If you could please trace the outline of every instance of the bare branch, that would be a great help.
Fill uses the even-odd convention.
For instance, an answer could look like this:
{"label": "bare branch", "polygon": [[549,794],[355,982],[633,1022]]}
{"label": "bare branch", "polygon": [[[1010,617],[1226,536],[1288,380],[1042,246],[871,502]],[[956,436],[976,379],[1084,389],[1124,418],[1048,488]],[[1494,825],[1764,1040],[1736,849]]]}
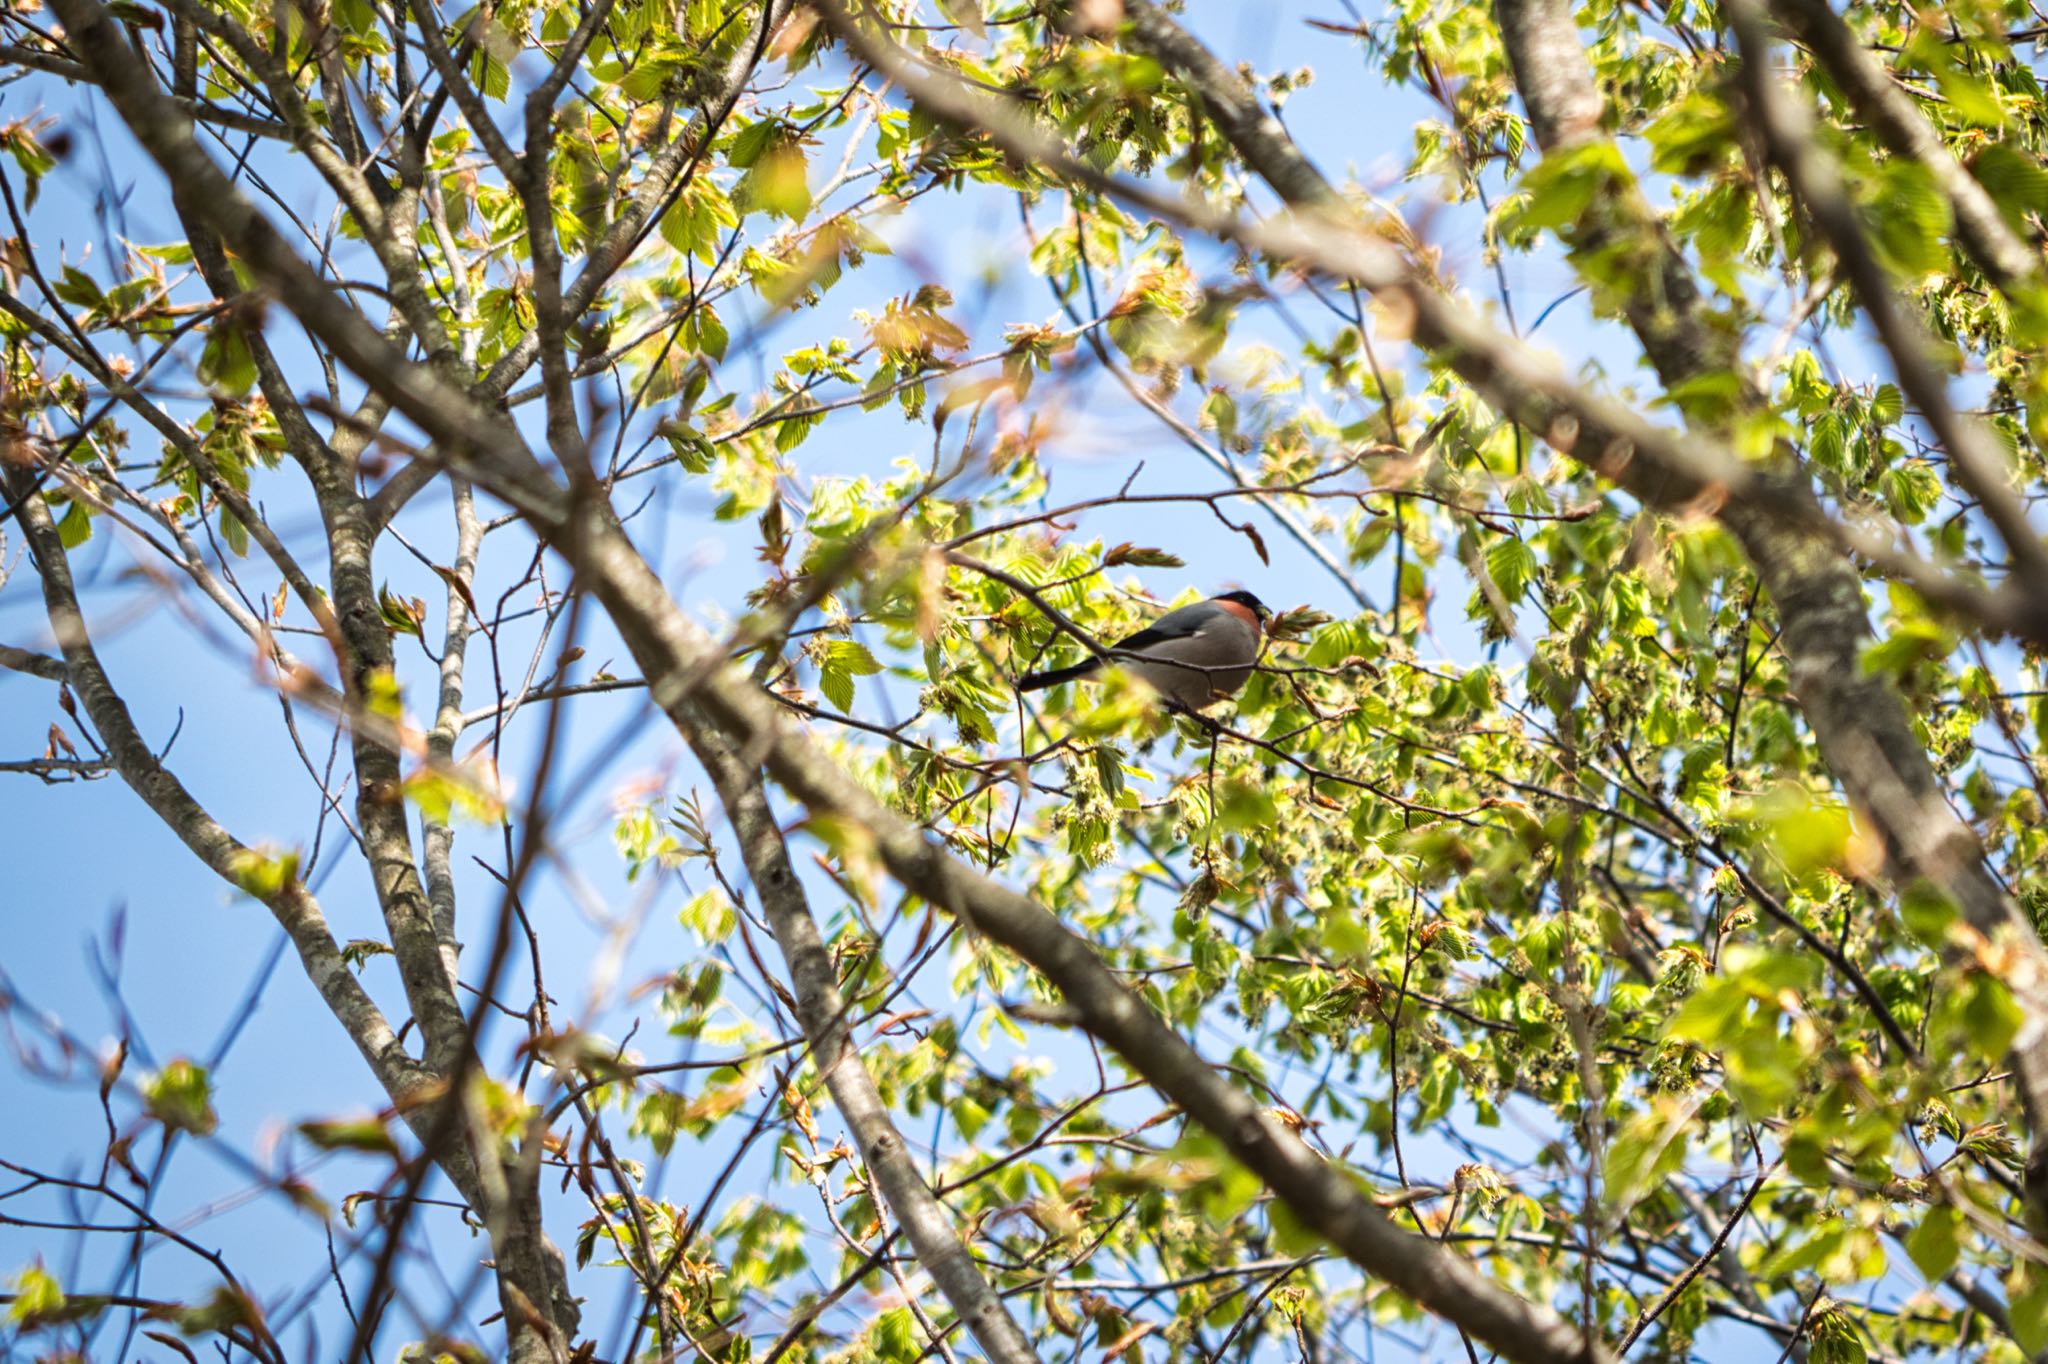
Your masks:
{"label": "bare branch", "polygon": [[64,681],[67,675],[65,665],[62,660],[13,646],[0,644],[0,666],[18,672],[51,680]]}
{"label": "bare branch", "polygon": [[69,681],[122,777],[177,836],[219,877],[259,898],[290,936],[308,976],[395,1103],[409,1104],[434,1084],[433,1074],[407,1054],[384,1015],[345,964],[318,903],[294,875],[273,889],[252,889],[251,866],[265,859],[224,830],[161,762],[136,729],[126,705],[101,666],[79,607],[67,557],[41,496],[24,494],[29,484],[23,471],[9,472],[9,493],[21,498],[17,514],[35,559],[52,630],[62,650]]}
{"label": "bare branch", "polygon": [[[250,116],[214,103],[180,96],[178,102],[180,107],[197,121],[276,140],[288,140],[292,132],[282,123]],[[0,65],[41,71],[74,81],[91,82],[90,72],[82,64],[54,53],[12,44],[0,44]]]}

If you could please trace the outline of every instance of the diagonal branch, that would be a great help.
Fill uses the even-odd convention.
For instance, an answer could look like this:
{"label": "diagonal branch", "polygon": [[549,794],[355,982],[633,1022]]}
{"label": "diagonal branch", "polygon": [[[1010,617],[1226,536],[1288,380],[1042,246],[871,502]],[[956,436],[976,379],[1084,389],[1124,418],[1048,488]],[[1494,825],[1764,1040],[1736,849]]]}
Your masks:
{"label": "diagonal branch", "polygon": [[853,1133],[857,1147],[923,1267],[993,1364],[1038,1364],[1030,1342],[979,1269],[941,1202],[921,1175],[853,1041],[832,963],[772,812],[758,771],[742,764],[716,725],[698,722],[686,734],[720,795],[775,937],[789,967],[796,1005],[818,1071]]}
{"label": "diagonal branch", "polygon": [[1798,201],[1832,246],[1892,361],[1900,385],[1949,456],[1956,477],[1975,498],[2011,553],[2013,573],[2028,596],[2048,595],[2048,546],[2028,522],[2025,506],[2012,485],[2007,460],[1995,436],[1983,422],[1966,417],[1950,401],[1947,380],[1934,363],[1928,332],[1903,302],[1900,285],[1879,262],[1857,221],[1849,188],[1835,160],[1816,139],[1815,121],[1805,102],[1789,97],[1770,67],[1764,5],[1753,0],[1731,2],[1725,11],[1740,46],[1742,79],[1751,113]]}
{"label": "diagonal branch", "polygon": [[0,668],[60,682],[66,680],[67,675],[65,665],[61,659],[12,646],[0,644]]}
{"label": "diagonal branch", "polygon": [[452,384],[432,366],[417,364],[328,285],[210,158],[194,137],[192,123],[159,88],[98,0],[55,0],[54,7],[79,55],[94,72],[110,103],[166,178],[183,217],[210,227],[291,314],[356,374],[380,390],[400,412],[443,440],[444,456],[454,463],[488,453],[497,466],[496,489],[530,511],[534,502],[559,503],[561,495],[531,455],[510,418]]}
{"label": "diagonal branch", "polygon": [[[284,124],[248,115],[213,102],[180,96],[177,103],[183,110],[199,121],[272,139],[289,140],[293,134]],[[92,83],[93,77],[82,64],[52,52],[0,42],[0,67],[15,67],[45,72],[72,81]]]}
{"label": "diagonal branch", "polygon": [[[1860,663],[1871,636],[1860,572],[1824,515],[1806,475],[1787,457],[1776,467],[1756,467],[1704,500],[1744,547],[1779,611],[1791,679],[1829,767],[1850,797],[1870,814],[1905,877],[1924,877],[1949,893],[1976,935],[2012,944],[2022,959],[2007,981],[2026,1017],[2012,1056],[2021,1096],[2035,1133],[2048,1132],[2048,955],[2030,924],[1985,867],[1979,842],[1951,809],[1893,683]],[[1618,244],[1615,232],[1642,231],[1659,249],[1615,253],[1638,271],[1624,311],[1665,382],[1674,384],[1723,362],[1697,339],[1706,333],[1697,292],[1640,191],[1629,187],[1590,209],[1573,240]],[[1602,101],[1579,39],[1572,8],[1562,0],[1495,0],[1504,39],[1539,140],[1548,152],[1597,136]],[[1630,458],[1593,463],[1593,467],[1654,506],[1674,509],[1712,490],[1675,447],[1636,445]],[[1516,352],[1470,332],[1454,339],[1434,324],[1430,298],[1399,295],[1416,310],[1416,334],[1501,408],[1526,422],[1484,359]],[[1242,106],[1253,99],[1247,87],[1218,65],[1192,65],[1199,44],[1182,33],[1180,43],[1154,52],[1185,79],[1198,81],[1211,108],[1240,106],[1219,128],[1262,129]],[[1267,136],[1241,136],[1236,149],[1253,171],[1273,185],[1302,186],[1305,158]],[[2028,1165],[2027,1191],[2031,1220],[2048,1228],[2048,1141],[2037,1140]],[[1135,39],[1172,23],[1141,0],[1128,0],[1127,11],[1141,17]],[[1385,282],[1361,273],[1354,278],[1383,297],[1395,293]],[[1323,212],[1327,197],[1295,207]],[[1551,445],[1586,460],[1551,434]],[[1571,416],[1584,411],[1557,395]]]}
{"label": "diagonal branch", "polygon": [[407,1054],[385,1016],[345,964],[320,906],[303,884],[289,875],[273,890],[253,886],[247,870],[258,855],[216,822],[143,740],[124,701],[108,677],[87,631],[66,552],[43,499],[30,490],[27,474],[15,470],[8,475],[9,495],[20,500],[17,513],[36,566],[52,631],[64,655],[63,671],[121,776],[163,822],[217,875],[260,899],[289,935],[306,973],[394,1103],[404,1107],[436,1083],[431,1072]]}
{"label": "diagonal branch", "polygon": [[1862,46],[1847,22],[1823,0],[1774,0],[1773,7],[1848,97],[1855,110],[1894,154],[1915,161],[1928,171],[1951,202],[1958,240],[1990,281],[2002,291],[2040,290],[2044,283],[2040,256],[2011,228],[1990,195],[1949,150],[1913,95],[1896,82]]}

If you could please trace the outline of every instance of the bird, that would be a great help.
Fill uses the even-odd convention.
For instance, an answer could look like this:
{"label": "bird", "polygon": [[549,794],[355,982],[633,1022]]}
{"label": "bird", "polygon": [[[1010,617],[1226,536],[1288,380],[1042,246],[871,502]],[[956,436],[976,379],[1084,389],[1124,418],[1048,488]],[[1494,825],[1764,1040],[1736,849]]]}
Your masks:
{"label": "bird", "polygon": [[[1238,589],[1169,612],[1148,627],[1108,648],[1109,660],[1127,668],[1173,704],[1188,710],[1201,710],[1236,693],[1245,684],[1260,654],[1265,626],[1274,613],[1253,593]],[[1028,673],[1016,680],[1018,692],[1036,691],[1090,675],[1105,665],[1099,655],[1065,668]]]}

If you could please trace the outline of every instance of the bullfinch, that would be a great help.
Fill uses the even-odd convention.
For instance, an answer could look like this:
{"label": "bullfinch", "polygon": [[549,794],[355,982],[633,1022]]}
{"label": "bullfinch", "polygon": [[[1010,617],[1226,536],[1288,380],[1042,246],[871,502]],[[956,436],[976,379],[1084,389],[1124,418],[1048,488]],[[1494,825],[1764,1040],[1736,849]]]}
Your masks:
{"label": "bullfinch", "polygon": [[[1187,710],[1199,710],[1236,693],[1246,682],[1260,654],[1265,624],[1272,616],[1270,609],[1249,591],[1234,591],[1168,612],[1149,627],[1113,645],[1108,651],[1111,661],[1126,667],[1169,701]],[[1015,685],[1020,692],[1042,689],[1093,674],[1103,666],[1105,659],[1094,657],[1068,667],[1023,675]]]}

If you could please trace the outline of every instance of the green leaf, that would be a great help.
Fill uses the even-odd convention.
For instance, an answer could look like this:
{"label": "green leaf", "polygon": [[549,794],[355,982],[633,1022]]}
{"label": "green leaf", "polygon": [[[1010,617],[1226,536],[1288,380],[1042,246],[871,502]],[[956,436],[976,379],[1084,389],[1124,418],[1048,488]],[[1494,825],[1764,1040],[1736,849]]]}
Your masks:
{"label": "green leaf", "polygon": [[959,26],[978,38],[986,38],[986,29],[979,0],[937,0],[939,9],[949,22]]}
{"label": "green leaf", "polygon": [[1941,891],[1924,880],[1916,880],[1907,884],[1900,894],[1899,907],[1902,920],[1910,932],[1928,946],[1938,948],[1946,939],[1949,928],[1956,920],[1958,911],[1954,901]]}
{"label": "green leaf", "polygon": [[1879,489],[1891,511],[1909,525],[1922,524],[1940,503],[1943,493],[1941,481],[1933,466],[1925,460],[1915,458],[1905,460],[1888,468],[1880,475]]}
{"label": "green leaf", "polygon": [[49,1272],[38,1258],[18,1272],[14,1278],[14,1297],[8,1308],[9,1320],[25,1327],[32,1327],[45,1318],[54,1316],[61,1312],[65,1303],[65,1296],[55,1275]]}
{"label": "green leaf", "polygon": [[1970,171],[1991,196],[2014,230],[2025,230],[2027,215],[2048,215],[2048,171],[2035,156],[2001,142],[1994,142],[1981,150],[1971,162]]}
{"label": "green leaf", "polygon": [[1941,1205],[1930,1209],[1921,1222],[1906,1238],[1905,1247],[1910,1257],[1931,1285],[1942,1281],[1959,1261],[1961,1250],[1962,1218],[1952,1206]]}
{"label": "green leaf", "polygon": [[1862,669],[1868,674],[1903,679],[1918,663],[1945,658],[1955,646],[1955,640],[1933,620],[1922,616],[1896,622],[1886,636],[1866,646],[1861,657]]}
{"label": "green leaf", "polygon": [[98,281],[75,265],[66,264],[52,287],[53,291],[61,301],[88,311],[96,311],[104,306],[105,296]]}
{"label": "green leaf", "polygon": [[1723,977],[1709,978],[1685,1002],[1665,1026],[1665,1034],[1671,1038],[1696,1041],[1712,1046],[1718,1046],[1737,1031],[1741,1025],[1749,1002],[1748,997],[1736,982]]}
{"label": "green leaf", "polygon": [[1298,1257],[1312,1254],[1327,1247],[1324,1238],[1298,1216],[1290,1205],[1276,1197],[1268,1202],[1267,1213],[1272,1232],[1274,1248],[1280,1255]]}
{"label": "green leaf", "polygon": [[1719,289],[1732,295],[1740,294],[1740,269],[1756,226],[1754,197],[1740,180],[1731,178],[1714,183],[1684,203],[1671,221],[1673,233],[1690,240],[1699,253],[1702,274]]}
{"label": "green leaf", "polygon": [[2023,1258],[2008,1283],[2008,1308],[2015,1340],[2029,1357],[2036,1356],[2048,1349],[2048,1271]]}
{"label": "green leaf", "polygon": [[[717,262],[722,234],[737,225],[738,216],[724,190],[706,177],[698,176],[692,181],[663,215],[659,226],[663,239],[680,253],[693,256],[707,265]],[[775,124],[754,125],[773,131]]]}
{"label": "green leaf", "polygon": [[1732,812],[1734,816],[1755,826],[1762,839],[1795,877],[1842,863],[1852,831],[1848,809],[1836,801],[1820,797],[1793,783],[1783,782]]}
{"label": "green leaf", "polygon": [[505,57],[518,52],[518,44],[498,20],[490,19],[476,27],[483,39],[483,46],[470,63],[471,79],[489,100],[502,100],[510,92],[510,72]]}
{"label": "green leaf", "polygon": [[708,472],[717,454],[717,447],[702,433],[687,423],[672,419],[662,424],[661,430],[678,462],[687,472],[700,475]]}
{"label": "green leaf", "polygon": [[679,922],[708,947],[715,947],[725,941],[737,928],[737,920],[733,905],[722,889],[714,887],[698,894],[684,904],[678,915]]}
{"label": "green leaf", "polygon": [[90,539],[93,527],[90,513],[82,500],[72,499],[58,522],[57,528],[62,546],[67,549],[75,549]]}
{"label": "green leaf", "polygon": [[210,1076],[204,1067],[183,1058],[172,1061],[145,1086],[145,1097],[149,1112],[168,1128],[208,1137],[218,1128],[218,1118],[212,1106]]}
{"label": "green leaf", "polygon": [[1691,1110],[1676,1101],[1662,1099],[1652,1111],[1638,1115],[1623,1126],[1609,1147],[1602,1179],[1605,1197],[1612,1216],[1620,1217],[1644,1195],[1682,1167],[1688,1146],[1687,1124]]}
{"label": "green leaf", "polygon": [[1764,1260],[1757,1270],[1758,1277],[1773,1280],[1781,1279],[1804,1270],[1810,1270],[1835,1253],[1845,1238],[1846,1228],[1839,1220],[1825,1224],[1809,1235],[1781,1249]]}
{"label": "green leaf", "polygon": [[972,1142],[980,1131],[985,1127],[991,1116],[989,1109],[970,1096],[962,1096],[951,1105],[950,1112],[963,1139]]}
{"label": "green leaf", "polygon": [[1935,72],[1936,84],[1953,111],[1965,122],[1992,129],[2002,128],[2008,122],[2008,115],[1994,85],[1954,66],[1944,66]]}
{"label": "green leaf", "polygon": [[402,787],[405,797],[420,808],[423,816],[431,822],[445,826],[459,818],[477,823],[496,824],[504,817],[506,806],[488,780],[488,771],[471,760],[458,769],[423,767],[406,777]]}
{"label": "green leaf", "polygon": [[1235,780],[1221,784],[1218,794],[1218,814],[1223,828],[1236,831],[1269,830],[1279,822],[1279,809],[1265,785]]}
{"label": "green leaf", "polygon": [[1517,604],[1537,572],[1538,566],[1534,551],[1521,538],[1510,536],[1500,540],[1486,550],[1485,561],[1488,572],[1510,606]]}
{"label": "green leaf", "polygon": [[220,534],[230,552],[238,557],[247,557],[250,547],[250,536],[247,528],[231,508],[223,504],[219,509],[217,518]]}
{"label": "green leaf", "polygon": [[279,894],[296,882],[300,859],[296,851],[282,851],[268,845],[260,847],[243,847],[230,854],[229,869],[237,885],[253,897],[266,900]]}
{"label": "green leaf", "polygon": [[378,598],[381,616],[386,629],[393,634],[407,634],[422,639],[427,606],[421,598],[399,598],[387,585],[379,587]]}
{"label": "green leaf", "polygon": [[913,1317],[908,1308],[899,1306],[885,1310],[876,1321],[872,1334],[872,1342],[877,1358],[884,1364],[911,1364],[918,1356]]}
{"label": "green leaf", "polygon": [[41,179],[58,165],[57,159],[36,136],[29,120],[22,119],[0,128],[0,143],[4,143],[25,178],[24,208],[32,210],[38,201]]}
{"label": "green leaf", "polygon": [[693,313],[685,328],[684,341],[700,354],[708,355],[714,360],[723,360],[728,352],[729,337],[726,327],[714,308],[702,304]]}
{"label": "green leaf", "polygon": [[800,145],[793,136],[772,145],[734,187],[733,198],[736,205],[747,211],[758,211],[797,221],[809,211],[812,201],[807,179],[808,162]]}
{"label": "green leaf", "polygon": [[1372,937],[1356,917],[1344,911],[1333,911],[1323,917],[1320,924],[1320,934],[1325,948],[1337,959],[1365,960],[1372,949]]}
{"label": "green leaf", "polygon": [[782,133],[782,125],[776,119],[765,119],[751,124],[740,130],[733,136],[728,152],[728,161],[734,167],[744,169],[753,167]]}
{"label": "green leaf", "polygon": [[1971,972],[1964,987],[1963,1018],[1971,1046],[1987,1061],[1998,1062],[2007,1055],[2026,1017],[2005,983],[1987,972]]}
{"label": "green leaf", "polygon": [[819,654],[827,665],[857,676],[866,676],[881,673],[882,666],[865,644],[851,640],[826,640],[819,647]]}
{"label": "green leaf", "polygon": [[833,708],[842,713],[850,711],[853,703],[854,689],[851,675],[844,670],[827,664],[820,672],[820,689]]}
{"label": "green leaf", "polygon": [[820,687],[827,699],[842,713],[851,709],[853,698],[853,677],[880,673],[881,665],[864,645],[852,640],[827,640],[816,645],[813,651],[820,668]]}
{"label": "green leaf", "polygon": [[1860,214],[1873,246],[1887,267],[1908,280],[1916,280],[1945,267],[1950,259],[1945,237],[1952,226],[1948,201],[1929,171],[1911,158],[1896,158],[1881,164],[1863,199]]}
{"label": "green leaf", "polygon": [[1808,1354],[1808,1364],[1867,1364],[1868,1352],[1862,1341],[1853,1334],[1854,1326],[1847,1326],[1842,1333],[1816,1337]]}
{"label": "green leaf", "polygon": [[1577,223],[1598,200],[1634,182],[1618,145],[1602,137],[1548,154],[1523,178],[1521,187],[1529,196],[1516,215],[1521,228],[1562,230]]}
{"label": "green leaf", "polygon": [[1694,90],[1642,130],[1651,148],[1651,168],[1664,173],[1688,176],[1704,175],[1733,158],[1738,150],[1735,115],[1725,102],[1706,90]]}
{"label": "green leaf", "polygon": [[257,381],[258,371],[251,349],[240,325],[223,319],[210,328],[196,368],[197,379],[222,397],[238,397],[247,394]]}
{"label": "green leaf", "polygon": [[1660,402],[1671,404],[1695,419],[1718,420],[1734,410],[1747,394],[1743,375],[1733,369],[1713,368],[1687,377],[1666,386]]}
{"label": "green leaf", "polygon": [[312,1120],[300,1123],[297,1130],[307,1141],[323,1150],[346,1150],[396,1156],[400,1149],[382,1120],[374,1117],[350,1119]]}

